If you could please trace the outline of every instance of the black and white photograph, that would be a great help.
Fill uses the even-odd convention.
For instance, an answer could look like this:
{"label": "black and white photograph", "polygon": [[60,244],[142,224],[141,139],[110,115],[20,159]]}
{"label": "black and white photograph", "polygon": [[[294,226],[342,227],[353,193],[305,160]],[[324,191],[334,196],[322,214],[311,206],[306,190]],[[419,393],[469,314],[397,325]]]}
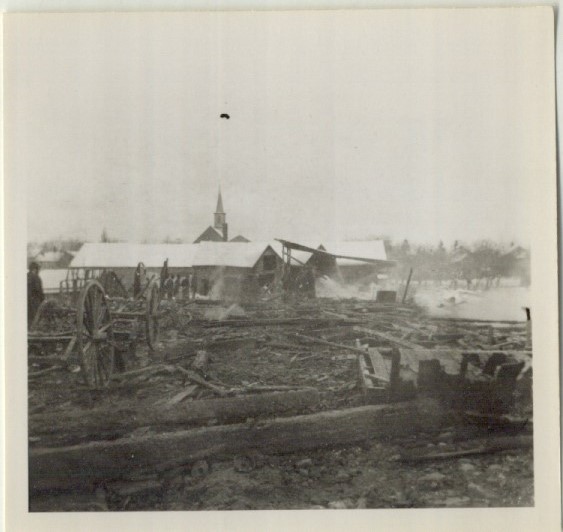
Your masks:
{"label": "black and white photograph", "polygon": [[[465,525],[482,509],[528,509],[534,526],[559,527],[557,492],[545,493],[537,473],[558,446],[558,427],[552,424],[558,404],[554,31],[553,10],[544,8],[219,12],[13,14],[4,20],[4,130],[7,229],[6,256],[13,250],[15,281],[5,280],[20,295],[6,319],[18,324],[17,347],[6,355],[8,381],[24,408],[12,422],[22,456],[7,468],[7,494],[15,481],[29,518],[74,513],[88,523],[99,514],[215,515],[219,521],[207,530],[229,529],[230,515],[269,515],[253,510],[285,511],[346,526],[347,519],[384,509],[403,516],[420,508],[439,521],[440,512],[463,508]],[[559,463],[546,476],[557,484]]]}

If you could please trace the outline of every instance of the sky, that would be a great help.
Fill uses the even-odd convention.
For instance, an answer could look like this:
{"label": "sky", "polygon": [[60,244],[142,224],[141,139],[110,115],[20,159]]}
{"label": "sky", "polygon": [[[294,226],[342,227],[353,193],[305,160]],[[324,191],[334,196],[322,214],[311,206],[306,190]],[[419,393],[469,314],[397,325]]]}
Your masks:
{"label": "sky", "polygon": [[97,242],[104,227],[111,237],[129,241],[156,241],[168,238],[192,241],[211,223],[220,185],[231,237],[241,233],[252,240],[279,238],[308,241],[360,239],[378,236],[429,243],[490,239],[527,245],[534,220],[527,203],[534,190],[534,179],[546,170],[545,132],[546,109],[543,103],[549,94],[546,42],[525,10],[455,10],[352,12],[19,15],[9,17],[5,31],[6,177],[25,180],[28,240],[76,237]]}

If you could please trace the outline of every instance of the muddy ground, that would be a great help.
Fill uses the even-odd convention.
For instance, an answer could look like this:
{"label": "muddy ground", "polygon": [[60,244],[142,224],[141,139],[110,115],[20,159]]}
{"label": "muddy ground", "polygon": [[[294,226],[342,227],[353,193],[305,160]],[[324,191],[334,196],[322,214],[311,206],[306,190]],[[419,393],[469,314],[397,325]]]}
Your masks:
{"label": "muddy ground", "polygon": [[[171,366],[189,369],[198,352],[207,352],[207,366],[198,373],[202,379],[236,395],[268,390],[316,388],[321,401],[305,410],[284,412],[284,416],[361,406],[367,402],[358,379],[357,355],[353,351],[297,338],[296,333],[351,347],[369,345],[388,349],[394,343],[366,337],[353,329],[355,325],[374,329],[424,348],[470,348],[481,350],[516,350],[526,348],[525,323],[474,322],[430,319],[421,309],[410,306],[384,305],[363,301],[316,300],[288,303],[276,301],[244,306],[200,303],[162,303],[166,310],[156,351],[150,351],[141,337],[134,351],[124,355],[122,371],[131,373],[131,377],[116,377],[104,391],[90,391],[82,384],[75,357],[51,372],[52,361],[41,363],[40,356],[52,357],[58,352],[33,352],[29,384],[29,440],[31,449],[76,445],[114,437],[101,420],[94,432],[87,422],[98,411],[115,412],[115,416],[135,416],[139,421],[128,437],[170,430],[155,423],[143,423],[145,414],[172,403],[186,390],[191,392],[174,404],[174,408],[189,408],[190,402],[217,397],[213,390],[190,381],[181,371],[170,371]],[[419,432],[403,438],[373,440],[336,448],[328,447],[312,451],[272,455],[265,449],[230,457],[212,458],[156,471],[124,471],[121,479],[111,479],[82,490],[44,490],[30,493],[30,511],[311,509],[533,506],[533,454],[530,448],[415,462],[403,461],[405,451],[447,452],[471,449],[488,437],[491,427],[451,427],[436,432]],[[523,421],[524,431],[529,434],[533,420],[528,388],[517,385],[512,415]],[[55,417],[69,419],[67,430],[48,430]],[[203,426],[217,425],[217,420],[206,420]],[[202,425],[195,423],[178,427],[184,429]],[[256,423],[259,419],[246,419],[245,423]],[[150,371],[163,366],[169,370]]]}

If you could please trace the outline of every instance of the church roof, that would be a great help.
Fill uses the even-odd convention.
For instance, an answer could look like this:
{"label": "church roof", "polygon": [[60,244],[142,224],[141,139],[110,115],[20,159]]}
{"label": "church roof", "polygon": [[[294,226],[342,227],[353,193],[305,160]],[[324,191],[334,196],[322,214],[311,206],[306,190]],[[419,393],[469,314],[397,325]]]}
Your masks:
{"label": "church roof", "polygon": [[194,242],[196,244],[202,241],[215,241],[219,242],[223,241],[223,236],[218,230],[211,226],[208,226],[198,237]]}
{"label": "church roof", "polygon": [[237,235],[237,236],[231,239],[230,242],[250,242],[250,240],[245,237],[241,235]]}

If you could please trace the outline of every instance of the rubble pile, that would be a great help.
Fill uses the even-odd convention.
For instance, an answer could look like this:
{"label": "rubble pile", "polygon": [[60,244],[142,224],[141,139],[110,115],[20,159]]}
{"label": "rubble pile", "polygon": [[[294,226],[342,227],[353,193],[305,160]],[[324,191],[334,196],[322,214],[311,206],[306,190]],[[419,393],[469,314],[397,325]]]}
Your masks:
{"label": "rubble pile", "polygon": [[[29,383],[30,507],[37,510],[144,510],[439,507],[533,505],[532,425],[532,359],[527,322],[494,322],[430,317],[417,307],[364,300],[320,299],[284,301],[280,298],[241,305],[200,300],[163,302],[159,341],[154,352],[140,342],[104,390],[91,390],[82,385],[79,374],[62,365]],[[38,357],[30,357],[30,372]]]}

